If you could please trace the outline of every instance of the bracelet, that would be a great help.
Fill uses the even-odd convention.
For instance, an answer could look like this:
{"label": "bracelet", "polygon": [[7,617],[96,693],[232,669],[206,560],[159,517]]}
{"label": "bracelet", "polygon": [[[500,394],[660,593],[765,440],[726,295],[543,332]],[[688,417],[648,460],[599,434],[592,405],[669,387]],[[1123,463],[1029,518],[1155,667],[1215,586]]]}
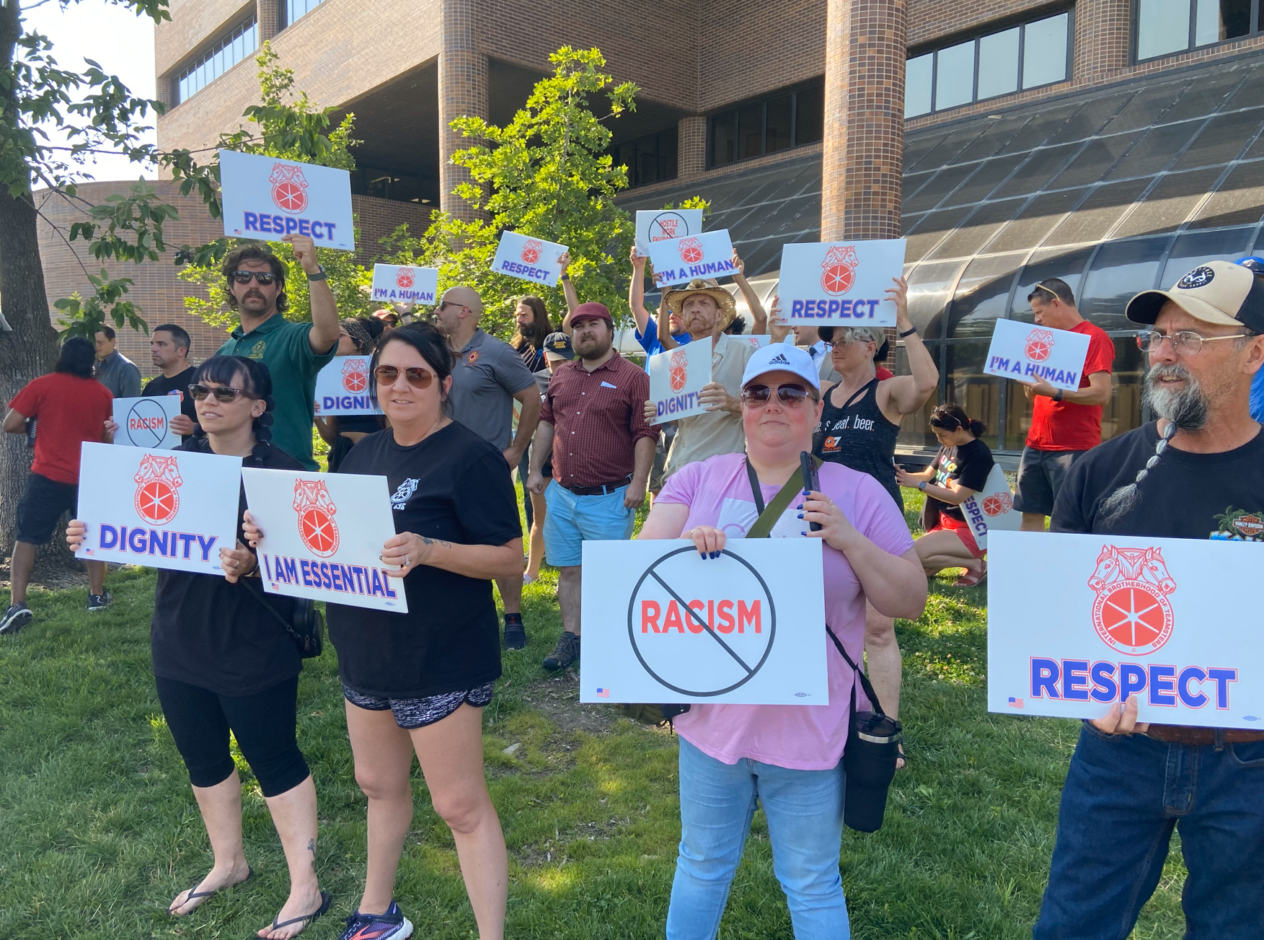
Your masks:
{"label": "bracelet", "polygon": [[327,275],[323,265],[319,267],[319,271],[315,274],[307,273],[307,279],[310,282],[327,280]]}
{"label": "bracelet", "polygon": [[563,281],[569,281],[570,279],[568,273],[563,273],[559,275],[559,279]]}
{"label": "bracelet", "polygon": [[908,330],[904,332],[898,333],[898,338],[903,339],[918,332],[916,327],[913,327]]}
{"label": "bracelet", "polygon": [[918,486],[919,491],[924,492],[929,481],[921,481]]}
{"label": "bracelet", "polygon": [[1055,393],[1053,397],[1054,401],[1062,402],[1063,398],[1063,389],[1058,388]]}

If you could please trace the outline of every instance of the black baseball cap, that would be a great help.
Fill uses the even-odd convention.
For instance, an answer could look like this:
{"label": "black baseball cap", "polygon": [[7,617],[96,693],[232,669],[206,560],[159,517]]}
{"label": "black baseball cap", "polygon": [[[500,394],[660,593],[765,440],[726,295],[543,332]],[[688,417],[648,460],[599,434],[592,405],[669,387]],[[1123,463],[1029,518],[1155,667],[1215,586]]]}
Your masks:
{"label": "black baseball cap", "polygon": [[545,338],[542,350],[547,358],[574,360],[574,354],[571,339],[566,333],[558,331],[550,334]]}

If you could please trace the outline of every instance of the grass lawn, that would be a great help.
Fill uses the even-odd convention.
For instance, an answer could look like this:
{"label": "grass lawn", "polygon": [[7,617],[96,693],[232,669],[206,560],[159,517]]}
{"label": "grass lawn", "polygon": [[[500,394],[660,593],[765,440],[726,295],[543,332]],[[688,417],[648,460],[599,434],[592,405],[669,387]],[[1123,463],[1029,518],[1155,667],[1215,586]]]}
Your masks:
{"label": "grass lawn", "polygon": [[[186,776],[158,706],[149,667],[148,630],[154,583],[152,570],[126,569],[111,574],[114,608],[87,618],[85,589],[34,593],[35,622],[0,645],[0,938],[248,938],[270,921],[287,894],[286,867],[262,797],[243,762],[246,849],[257,875],[246,887],[215,897],[187,919],[167,916],[168,901],[210,869],[209,848]],[[897,626],[905,660],[904,720],[911,764],[896,777],[883,830],[873,835],[846,833],[842,850],[843,877],[856,938],[1028,938],[1046,880],[1061,786],[1079,726],[1074,722],[986,713],[986,592],[935,581],[925,616]],[[679,831],[675,739],[620,719],[610,706],[579,706],[575,678],[547,676],[539,665],[561,632],[552,571],[523,595],[530,648],[505,657],[505,675],[485,716],[487,775],[510,851],[509,938],[655,938],[663,933]],[[319,863],[323,886],[336,897],[332,913],[306,930],[305,937],[334,938],[359,896],[365,861],[365,800],[355,784],[333,651],[307,664],[300,684],[299,740],[316,777],[321,819]],[[433,811],[418,771],[415,776],[416,815],[400,871],[397,897],[421,938],[466,938],[476,935],[449,832]],[[724,938],[790,938],[790,920],[774,876],[763,814],[758,814],[721,931]],[[1178,899],[1184,872],[1175,855],[1134,936],[1139,940],[1174,940],[1184,934]]]}

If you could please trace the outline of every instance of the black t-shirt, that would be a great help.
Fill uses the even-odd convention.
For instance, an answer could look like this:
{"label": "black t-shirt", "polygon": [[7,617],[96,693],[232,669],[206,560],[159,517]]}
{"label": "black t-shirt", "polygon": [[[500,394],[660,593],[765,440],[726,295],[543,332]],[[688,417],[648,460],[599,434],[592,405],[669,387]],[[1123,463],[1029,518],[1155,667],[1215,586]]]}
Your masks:
{"label": "black t-shirt", "polygon": [[[978,492],[983,490],[994,463],[990,449],[982,440],[976,439],[962,445],[941,448],[932,465],[936,473],[930,484],[946,487],[949,480],[955,481],[962,487]],[[964,515],[959,506],[948,504],[928,495],[927,500],[939,507],[940,513],[964,522]]]}
{"label": "black t-shirt", "polygon": [[[196,367],[190,367],[173,377],[169,378],[161,375],[151,380],[143,387],[142,396],[179,395],[180,405],[180,411],[196,424],[198,419],[194,403],[188,392],[188,387],[192,382]],[[184,435],[181,440],[188,442],[190,435]]]}
{"label": "black t-shirt", "polygon": [[[501,673],[498,623],[490,580],[471,578],[429,566],[418,566],[403,580],[410,612],[404,614],[333,604],[327,606],[330,637],[337,651],[342,682],[355,692],[393,698],[418,698],[474,688],[498,678]],[[408,448],[397,444],[390,429],[363,438],[347,455],[339,472],[387,476],[396,530],[460,544],[502,545],[522,535],[510,471],[500,451],[460,423],[454,422]]]}
{"label": "black t-shirt", "polygon": [[[200,574],[162,569],[158,574],[151,628],[152,659],[155,675],[200,687],[225,696],[252,695],[297,675],[301,669],[301,658],[283,623],[264,606],[264,601],[288,622],[295,601],[279,595],[263,595],[261,580],[248,576],[231,585],[220,575]],[[278,448],[271,446],[262,462],[246,458],[243,465],[268,469],[302,470],[302,465]],[[244,489],[240,490],[238,510],[238,539],[242,541],[241,522],[247,506]],[[197,451],[201,449],[195,440],[181,445],[176,451]]]}
{"label": "black t-shirt", "polygon": [[1117,437],[1091,450],[1073,464],[1055,503],[1051,524],[1052,531],[1264,542],[1264,432],[1236,450],[1213,454],[1189,453],[1169,445],[1138,487],[1138,503],[1108,524],[1103,521],[1100,506],[1117,488],[1131,484],[1154,453],[1159,436],[1156,421]]}

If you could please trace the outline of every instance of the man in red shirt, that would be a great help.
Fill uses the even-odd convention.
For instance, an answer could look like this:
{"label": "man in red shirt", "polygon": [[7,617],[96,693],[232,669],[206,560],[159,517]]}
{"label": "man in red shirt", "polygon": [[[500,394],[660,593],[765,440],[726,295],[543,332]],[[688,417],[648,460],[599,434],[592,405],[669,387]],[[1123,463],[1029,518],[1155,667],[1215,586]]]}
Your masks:
{"label": "man in red shirt", "polygon": [[1043,379],[1023,384],[1026,397],[1033,402],[1033,415],[1019,469],[1014,504],[1022,514],[1021,531],[1045,531],[1045,517],[1051,515],[1055,499],[1070,468],[1083,453],[1100,444],[1103,407],[1110,399],[1114,345],[1106,332],[1080,317],[1069,284],[1058,278],[1049,278],[1038,282],[1028,297],[1037,324],[1087,335],[1090,342],[1078,389],[1074,391],[1059,390]]}
{"label": "man in red shirt", "polygon": [[[528,489],[547,498],[544,532],[546,562],[560,568],[558,594],[564,631],[553,653],[543,663],[550,670],[562,669],[580,658],[580,581],[583,540],[626,540],[632,533],[636,508],[643,504],[659,429],[645,421],[643,405],[649,398],[649,376],[613,350],[614,328],[610,313],[602,303],[579,304],[571,316],[575,360],[559,367],[550,380],[532,447]],[[547,486],[541,470],[547,457],[552,456],[552,479]]]}
{"label": "man in red shirt", "polygon": [[[110,440],[104,428],[112,413],[113,396],[106,387],[92,378],[96,352],[90,342],[78,337],[65,340],[55,371],[30,382],[13,399],[3,420],[3,431],[23,434],[27,420],[38,418],[34,461],[17,509],[17,535],[11,561],[11,604],[0,618],[0,634],[15,633],[34,617],[26,603],[26,593],[35,560],[36,547],[49,542],[64,511],[76,509],[82,442]],[[88,561],[87,566],[91,587],[87,609],[93,611],[108,607],[113,598],[104,590],[105,563]]]}

